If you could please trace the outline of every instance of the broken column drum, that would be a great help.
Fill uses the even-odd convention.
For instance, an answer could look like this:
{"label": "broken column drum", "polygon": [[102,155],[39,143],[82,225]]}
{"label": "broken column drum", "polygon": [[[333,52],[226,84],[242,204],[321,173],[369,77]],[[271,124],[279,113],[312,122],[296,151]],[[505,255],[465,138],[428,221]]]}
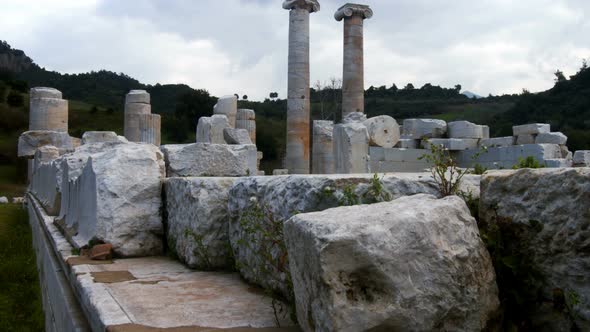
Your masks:
{"label": "broken column drum", "polygon": [[335,18],[338,22],[344,20],[344,51],[342,93],[342,113],[343,117],[352,112],[359,112],[364,113],[364,48],[363,25],[364,19],[368,19],[373,16],[373,12],[369,6],[356,4],[346,4],[336,11]]}
{"label": "broken column drum", "polygon": [[151,114],[150,95],[146,91],[140,90],[132,90],[126,95],[124,126],[124,135],[130,142],[141,142],[141,133],[139,116]]}
{"label": "broken column drum", "polygon": [[312,170],[313,174],[334,174],[334,163],[333,140],[333,131],[334,123],[331,121],[325,121],[317,120],[313,122],[313,137]]}
{"label": "broken column drum", "polygon": [[310,174],[310,84],[309,49],[310,13],[320,11],[320,6],[318,0],[288,0],[283,2],[283,8],[290,11],[289,40],[288,73],[287,132],[286,166],[291,174]]}
{"label": "broken column drum", "polygon": [[30,107],[29,130],[39,131],[40,130],[67,132],[68,130],[68,101],[63,99],[61,91],[51,88],[39,87],[30,89]]}
{"label": "broken column drum", "polygon": [[140,137],[140,142],[152,144],[160,147],[161,141],[161,116],[156,114],[145,114],[143,115],[139,115],[138,118]]}
{"label": "broken column drum", "polygon": [[236,117],[235,129],[246,129],[248,132],[251,140],[253,144],[256,144],[256,130],[255,111],[248,109],[238,109]]}

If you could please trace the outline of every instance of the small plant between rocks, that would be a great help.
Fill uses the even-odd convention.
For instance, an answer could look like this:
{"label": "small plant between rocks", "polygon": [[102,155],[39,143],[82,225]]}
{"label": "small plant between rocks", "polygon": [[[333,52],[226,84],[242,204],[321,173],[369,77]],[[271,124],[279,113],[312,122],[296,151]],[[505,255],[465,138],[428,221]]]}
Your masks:
{"label": "small plant between rocks", "polygon": [[283,232],[283,222],[274,216],[274,213],[266,206],[259,204],[258,200],[253,200],[251,207],[245,212],[239,222],[248,239],[243,237],[238,241],[240,245],[246,247],[249,251],[257,253],[255,255],[264,261],[257,273],[257,279],[262,280],[274,280],[271,268],[281,273],[285,276],[284,280],[275,280],[275,282],[286,285],[288,296],[285,298],[275,290],[271,289],[265,288],[265,292],[272,300],[272,305],[275,316],[276,323],[280,327],[280,315],[286,315],[288,310],[283,306],[282,302],[286,301],[291,309],[290,316],[292,321],[297,322],[294,300],[294,291],[292,279],[289,269],[288,255]]}
{"label": "small plant between rocks", "polygon": [[540,163],[536,158],[532,156],[529,156],[525,158],[521,158],[517,159],[519,160],[517,164],[512,167],[514,170],[521,169],[535,169],[544,168],[545,166]]}
{"label": "small plant between rocks", "polygon": [[[459,190],[462,178],[471,171],[468,169],[464,169],[459,167],[456,160],[452,156],[449,150],[442,145],[430,144],[430,152],[417,159],[424,160],[432,164],[431,171],[433,178],[437,185],[442,196],[445,197],[459,194],[460,190]],[[482,153],[487,153],[487,148],[483,147],[480,151],[472,156],[472,161],[477,161]]]}

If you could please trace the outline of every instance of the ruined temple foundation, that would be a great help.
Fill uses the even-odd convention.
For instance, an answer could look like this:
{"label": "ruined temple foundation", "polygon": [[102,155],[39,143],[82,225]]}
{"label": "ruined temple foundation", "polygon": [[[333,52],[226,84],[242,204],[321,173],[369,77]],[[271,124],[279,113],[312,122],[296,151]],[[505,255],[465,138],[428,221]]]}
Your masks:
{"label": "ruined temple foundation", "polygon": [[346,4],[337,10],[335,14],[335,18],[338,22],[344,20],[344,45],[342,94],[342,114],[344,118],[348,113],[356,112],[364,113],[364,52],[363,21],[372,17],[374,12],[368,6],[357,4]]}
{"label": "ruined temple foundation", "polygon": [[310,13],[320,11],[320,6],[318,0],[288,0],[283,3],[283,9],[290,10],[288,71],[287,132],[286,167],[290,174],[310,174],[310,66],[309,51]]}

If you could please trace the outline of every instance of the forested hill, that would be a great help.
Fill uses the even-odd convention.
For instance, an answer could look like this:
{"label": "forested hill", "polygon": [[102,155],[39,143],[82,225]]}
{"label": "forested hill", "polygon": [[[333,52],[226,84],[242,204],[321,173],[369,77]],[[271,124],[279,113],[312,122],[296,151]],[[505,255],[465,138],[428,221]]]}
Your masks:
{"label": "forested hill", "polygon": [[553,130],[563,132],[569,137],[568,144],[571,150],[590,149],[590,70],[585,61],[579,72],[568,79],[559,70],[555,74],[555,86],[547,91],[535,94],[524,92],[518,99],[514,107],[508,111],[495,116],[493,123],[499,129],[501,134],[510,134],[512,125],[536,122],[550,123]]}

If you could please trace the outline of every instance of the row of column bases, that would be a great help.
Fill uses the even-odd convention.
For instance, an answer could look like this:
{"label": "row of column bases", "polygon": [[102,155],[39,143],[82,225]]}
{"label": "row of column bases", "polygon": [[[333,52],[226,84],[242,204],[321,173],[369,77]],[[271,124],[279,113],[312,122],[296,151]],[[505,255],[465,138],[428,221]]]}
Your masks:
{"label": "row of column bases", "polygon": [[[309,48],[310,14],[320,10],[320,3],[316,0],[286,0],[283,4],[284,9],[290,10],[289,39],[288,68],[287,137],[286,157],[285,164],[291,174],[310,174],[310,55]],[[335,18],[338,22],[344,20],[344,54],[342,92],[342,112],[343,118],[348,114],[354,112],[364,113],[364,77],[363,20],[372,17],[373,13],[369,6],[356,4],[346,4],[336,11]]]}

